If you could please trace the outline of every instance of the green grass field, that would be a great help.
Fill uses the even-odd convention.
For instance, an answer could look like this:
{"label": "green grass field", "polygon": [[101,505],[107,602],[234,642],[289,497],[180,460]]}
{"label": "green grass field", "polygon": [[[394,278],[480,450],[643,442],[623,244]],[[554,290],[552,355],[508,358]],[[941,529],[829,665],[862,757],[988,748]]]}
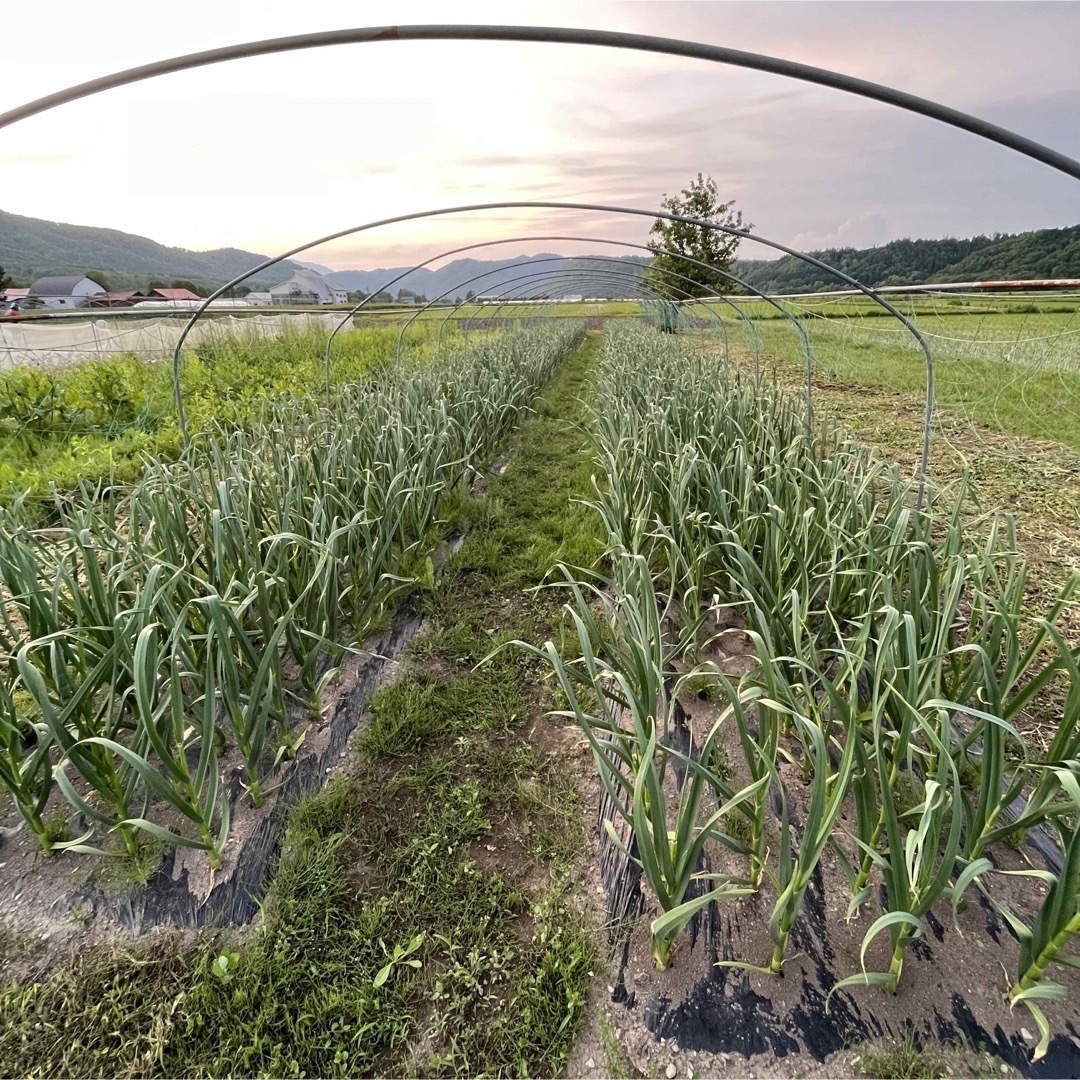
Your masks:
{"label": "green grass field", "polygon": [[[181,446],[174,405],[171,364],[147,363],[127,354],[64,368],[19,367],[0,372],[0,501],[26,494],[32,502],[48,501],[54,488],[66,493],[82,483],[133,481],[149,457],[174,457]],[[241,331],[219,336],[184,353],[182,385],[189,428],[195,433],[211,423],[245,427],[269,405],[319,391],[324,385],[324,334],[312,330],[292,331],[270,339]],[[331,387],[342,386],[398,359],[409,365],[432,355],[437,346],[447,351],[461,346],[462,336],[454,323],[437,336],[434,324],[425,321],[402,339],[399,325],[379,324],[354,328],[338,336],[331,351]],[[491,335],[480,330],[470,335],[473,345]]]}
{"label": "green grass field", "polygon": [[[966,314],[954,314],[937,299],[932,307],[911,305],[910,317],[927,340],[934,363],[936,405],[943,410],[1002,433],[1053,440],[1080,450],[1080,310],[1049,301],[1039,304],[1044,310],[1032,312],[1009,310],[1026,306],[1015,301],[985,302]],[[926,371],[921,350],[911,333],[895,320],[873,315],[866,301],[846,302],[821,307],[811,318],[799,318],[796,326],[773,310],[765,316],[761,306],[745,305],[754,318],[752,329],[727,306],[719,307],[730,342],[752,354],[758,336],[764,368],[775,363],[805,368],[806,356],[799,328],[808,336],[815,379],[823,383],[846,384],[918,394],[925,392]],[[721,335],[704,316],[701,321],[709,336],[719,339]]]}

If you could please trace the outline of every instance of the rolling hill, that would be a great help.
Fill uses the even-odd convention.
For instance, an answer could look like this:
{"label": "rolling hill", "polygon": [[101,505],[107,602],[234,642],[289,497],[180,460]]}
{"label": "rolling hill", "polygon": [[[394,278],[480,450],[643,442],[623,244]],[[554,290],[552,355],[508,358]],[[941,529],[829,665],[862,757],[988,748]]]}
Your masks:
{"label": "rolling hill", "polygon": [[[0,211],[0,264],[16,284],[27,285],[40,275],[102,271],[110,288],[144,288],[151,279],[185,279],[205,289],[222,284],[263,260],[266,256],[231,248],[200,252],[164,246],[150,239],[116,230],[49,222]],[[869,286],[934,282],[1055,277],[1080,278],[1080,225],[1008,235],[980,236],[968,239],[902,239],[869,249],[841,248],[811,252]],[[403,273],[407,275],[391,287],[428,296],[496,293],[510,286],[511,279],[536,271],[536,287],[542,287],[541,273],[554,270],[604,270],[603,276],[562,277],[562,290],[594,296],[616,296],[624,293],[619,274],[638,275],[646,260],[637,256],[620,256],[615,264],[592,257],[541,254],[493,260],[458,259],[440,267],[409,271],[409,267],[332,271],[320,264],[289,261],[249,281],[254,288],[267,288],[284,280],[302,266],[312,267],[346,290],[372,293]],[[838,287],[832,276],[789,255],[775,260],[737,260],[735,272],[763,291],[780,293],[824,291]]]}
{"label": "rolling hill", "polygon": [[[972,239],[898,240],[870,249],[841,248],[816,251],[809,253],[869,286],[1007,279],[1080,278],[1080,225],[1058,229],[1046,229],[1012,235],[979,236]],[[739,260],[734,271],[762,291],[779,293],[823,291],[844,287],[834,277],[794,257],[786,256],[776,260]]]}
{"label": "rolling hill", "polygon": [[[203,252],[167,247],[147,238],[116,230],[51,222],[0,211],[0,264],[17,284],[28,285],[39,276],[102,270],[110,288],[137,288],[146,286],[150,279],[185,279],[202,286],[219,286],[264,260],[266,256],[231,248]],[[251,279],[252,286],[269,287],[287,279],[300,265],[288,261],[273,270]]]}

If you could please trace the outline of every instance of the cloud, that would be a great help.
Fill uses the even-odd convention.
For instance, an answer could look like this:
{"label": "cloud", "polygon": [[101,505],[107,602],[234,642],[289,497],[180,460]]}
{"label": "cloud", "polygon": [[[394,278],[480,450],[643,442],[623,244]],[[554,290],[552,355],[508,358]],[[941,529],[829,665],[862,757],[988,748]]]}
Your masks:
{"label": "cloud", "polygon": [[829,248],[853,247],[858,248],[877,246],[889,240],[889,231],[886,216],[880,213],[872,212],[852,216],[845,219],[828,232],[809,232],[797,234],[790,245],[797,249],[807,251]]}
{"label": "cloud", "polygon": [[[885,105],[752,70],[629,51],[534,45],[445,43],[383,44],[266,58],[173,76],[94,99],[0,132],[4,210],[123,229],[190,248],[227,246],[273,252],[351,223],[460,202],[542,199],[657,207],[663,193],[679,191],[698,171],[711,175],[763,234],[801,247],[877,243],[901,236],[969,235],[1076,223],[1080,218],[1078,183],[966,133]],[[1080,157],[1079,5],[1031,3],[636,3],[521,0],[508,12],[492,2],[461,0],[451,16],[462,21],[586,24],[727,44],[873,78],[975,113]],[[76,9],[46,37],[29,35],[7,59],[3,108],[71,82],[149,59],[134,0],[115,0],[106,11]],[[334,266],[384,264],[486,236],[562,231],[638,240],[647,233],[649,220],[585,211],[508,211],[438,219],[372,232],[311,255]],[[250,20],[227,5],[189,0],[189,18],[171,29],[168,50],[178,53],[250,38]],[[309,12],[269,0],[261,10],[260,37],[311,30]],[[399,0],[393,15],[398,22],[431,22],[447,17],[434,0]],[[325,28],[356,23],[355,4],[325,0],[317,18]],[[71,191],[90,191],[93,196],[72,202]]]}

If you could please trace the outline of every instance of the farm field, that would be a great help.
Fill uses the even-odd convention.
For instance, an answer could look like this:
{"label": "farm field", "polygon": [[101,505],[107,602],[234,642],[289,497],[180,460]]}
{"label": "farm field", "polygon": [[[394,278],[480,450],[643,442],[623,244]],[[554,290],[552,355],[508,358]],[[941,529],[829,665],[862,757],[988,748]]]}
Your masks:
{"label": "farm field", "polygon": [[[942,411],[1002,433],[1052,440],[1080,450],[1080,311],[1075,304],[1046,300],[970,300],[967,313],[957,314],[939,298],[924,302],[892,298],[927,338],[935,364],[935,401]],[[923,356],[911,334],[895,320],[864,302],[845,300],[826,305],[802,301],[797,306],[781,301],[808,336],[816,379],[918,394],[926,389]],[[753,332],[728,309],[715,311],[722,316],[731,340],[752,353],[756,345],[774,361],[805,368],[806,354],[797,328],[780,313],[760,303],[744,306],[753,317]],[[701,323],[712,334],[709,319]]]}
{"label": "farm field", "polygon": [[[9,503],[16,493],[24,494],[29,506],[48,504],[53,487],[67,493],[84,484],[129,483],[139,475],[145,458],[175,457],[181,444],[174,403],[171,364],[146,363],[129,354],[67,367],[17,367],[0,372],[0,499]],[[317,391],[324,383],[323,354],[326,334],[297,329],[269,339],[253,334],[224,332],[185,354],[181,377],[189,424],[196,432],[215,425],[226,429],[251,425],[276,403]],[[398,360],[399,327],[355,328],[338,336],[331,355],[331,384],[343,384]],[[461,339],[452,326],[437,338],[433,328],[422,325],[401,342],[401,362],[417,363],[440,347],[452,350]],[[484,332],[476,332],[473,341],[483,340]]]}
{"label": "farm field", "polygon": [[310,339],[231,343],[184,366],[195,440],[181,447],[166,371],[128,359],[0,383],[11,431],[0,470],[11,493],[0,513],[0,782],[7,789],[0,894],[0,1075],[711,1075],[799,1058],[800,1075],[888,1075],[905,1054],[936,1075],[1006,1075],[1075,1070],[1079,991],[1070,948],[1080,876],[1080,541],[1080,432],[1071,413],[1080,381],[1067,352],[1017,355],[1010,334],[1071,348],[1071,313],[915,314],[942,339],[979,325],[942,358],[927,507],[915,510],[921,358],[861,315],[799,321],[812,337],[816,416],[808,422],[796,331],[771,319],[668,336],[616,310],[598,333],[561,317],[543,327],[446,336],[419,319],[395,364],[399,326],[352,330],[335,351],[332,409],[322,403],[321,345]]}

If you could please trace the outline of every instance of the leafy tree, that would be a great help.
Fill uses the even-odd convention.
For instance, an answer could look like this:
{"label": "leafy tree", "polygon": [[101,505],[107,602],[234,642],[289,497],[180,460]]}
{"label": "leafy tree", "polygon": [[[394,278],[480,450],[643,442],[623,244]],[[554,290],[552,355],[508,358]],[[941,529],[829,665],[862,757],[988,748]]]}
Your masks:
{"label": "leafy tree", "polygon": [[[741,238],[719,230],[658,217],[651,228],[649,247],[655,254],[645,274],[647,283],[663,295],[674,297],[689,293],[697,297],[733,292],[733,283],[717,271],[730,271]],[[694,181],[678,195],[665,195],[660,206],[666,212],[749,232],[754,225],[745,223],[741,211],[733,210],[734,200],[721,203],[717,185],[714,180],[699,173]],[[684,255],[709,265],[710,270],[677,256]],[[671,277],[670,272],[689,278],[690,282]]]}
{"label": "leafy tree", "polygon": [[113,290],[108,277],[103,271],[94,269],[87,271],[85,276],[88,277],[99,285],[107,292]]}
{"label": "leafy tree", "polygon": [[0,292],[13,284],[13,279],[6,272],[2,266],[0,266]]}

